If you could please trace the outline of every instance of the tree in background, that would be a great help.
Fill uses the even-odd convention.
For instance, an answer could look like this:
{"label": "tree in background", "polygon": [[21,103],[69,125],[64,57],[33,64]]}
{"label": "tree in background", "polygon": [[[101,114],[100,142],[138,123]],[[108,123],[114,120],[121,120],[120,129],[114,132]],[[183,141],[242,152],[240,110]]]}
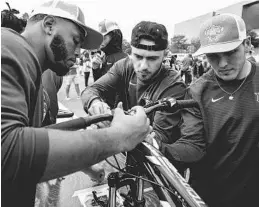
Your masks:
{"label": "tree in background", "polygon": [[172,39],[171,37],[170,45],[169,48],[171,52],[175,53],[179,52],[181,53],[186,52],[187,49],[190,44],[187,43],[188,40],[185,35],[174,35]]}
{"label": "tree in background", "polygon": [[191,45],[194,46],[194,51],[192,52],[195,52],[199,49],[201,44],[200,45],[200,40],[197,36],[196,38],[192,38],[191,41]]}
{"label": "tree in background", "polygon": [[22,19],[26,20],[26,22],[29,18],[29,16],[27,12],[26,12],[22,15]]}
{"label": "tree in background", "polygon": [[185,35],[174,35],[173,37],[169,43],[169,50],[173,53],[193,53],[197,51],[199,49],[200,45],[200,41],[198,37],[193,38],[189,41],[186,37]]}

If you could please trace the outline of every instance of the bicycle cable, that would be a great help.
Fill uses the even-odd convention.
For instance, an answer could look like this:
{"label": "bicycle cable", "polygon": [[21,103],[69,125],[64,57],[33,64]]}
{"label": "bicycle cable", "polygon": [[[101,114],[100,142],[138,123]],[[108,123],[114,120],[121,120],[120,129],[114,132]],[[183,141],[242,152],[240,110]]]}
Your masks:
{"label": "bicycle cable", "polygon": [[170,192],[175,196],[176,196],[177,199],[181,201],[180,202],[184,205],[182,206],[186,206],[186,202],[182,196],[175,190],[175,192],[172,190],[156,182],[150,180],[133,174],[125,171],[124,169],[119,168],[106,159],[105,159],[107,163],[115,169],[125,174],[127,174],[131,176],[136,178],[141,179],[144,181],[151,183],[165,189]]}
{"label": "bicycle cable", "polygon": [[116,155],[113,155],[114,158],[116,162],[119,169],[121,169],[118,161],[116,157]]}

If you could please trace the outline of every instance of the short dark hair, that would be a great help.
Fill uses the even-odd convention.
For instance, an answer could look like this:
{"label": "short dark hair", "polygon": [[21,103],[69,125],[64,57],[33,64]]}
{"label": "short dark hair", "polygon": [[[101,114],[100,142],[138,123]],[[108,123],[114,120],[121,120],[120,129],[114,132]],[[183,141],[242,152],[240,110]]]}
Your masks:
{"label": "short dark hair", "polygon": [[37,14],[33,16],[28,20],[31,22],[37,22],[42,20],[48,15],[46,14]]}
{"label": "short dark hair", "polygon": [[27,21],[25,19],[19,18],[13,12],[9,10],[4,10],[2,11],[1,12],[1,27],[5,27],[10,28],[14,30],[19,33],[21,33],[24,29],[27,23]]}

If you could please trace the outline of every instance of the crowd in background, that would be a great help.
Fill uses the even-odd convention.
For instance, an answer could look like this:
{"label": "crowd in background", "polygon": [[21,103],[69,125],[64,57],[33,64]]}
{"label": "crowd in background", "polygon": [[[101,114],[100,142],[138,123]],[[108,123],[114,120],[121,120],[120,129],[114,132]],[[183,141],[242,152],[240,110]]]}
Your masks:
{"label": "crowd in background", "polygon": [[[80,98],[79,78],[83,75],[86,88],[89,84],[89,78],[92,77],[94,82],[95,81],[107,72],[115,62],[130,55],[131,49],[127,47],[126,51],[122,51],[122,45],[123,35],[118,25],[115,21],[105,20],[99,23],[100,32],[104,35],[105,39],[106,45],[101,45],[100,49],[96,50],[82,50],[80,55],[79,55],[75,64],[67,74],[67,79],[64,83],[66,86],[66,101],[71,99],[69,95],[71,86],[73,83],[77,94],[77,98]],[[181,54],[181,59],[178,54],[172,53],[168,48],[167,55],[164,59],[163,63],[173,69],[178,71],[185,82],[187,86],[188,86],[212,68],[211,67],[205,55],[194,58],[192,54]],[[19,11],[15,9],[11,9],[10,5],[7,3],[9,10],[6,9],[1,12],[1,27],[9,27],[20,33],[21,33],[26,25],[26,19],[18,18]],[[253,55],[253,44],[247,54],[247,59],[250,61],[257,62]],[[58,77],[58,79],[62,79],[62,77]]]}
{"label": "crowd in background", "polygon": [[[181,76],[187,85],[190,85],[194,81],[200,77],[205,73],[211,69],[211,67],[205,55],[197,57],[194,57],[190,54],[186,54],[183,59],[179,59],[176,55],[171,54],[173,53],[168,52],[168,56],[164,59],[163,64],[179,72]],[[85,87],[89,86],[89,79],[92,75],[95,82],[99,77],[94,76],[96,70],[101,70],[102,63],[97,63],[94,61],[97,57],[101,57],[102,61],[105,61],[106,56],[102,50],[88,51],[86,50],[81,53],[80,57],[77,58],[76,65],[71,68],[73,71],[75,67],[77,68],[76,72],[76,76],[84,76]],[[69,96],[67,94],[67,100],[69,100]],[[70,76],[70,73],[66,75]],[[95,67],[92,65],[97,65]],[[127,54],[127,56],[129,55],[131,54]]]}
{"label": "crowd in background", "polygon": [[[189,85],[211,69],[211,66],[208,61],[206,55],[202,55],[194,58],[192,54],[185,54],[183,58],[179,58],[178,54],[173,54],[168,49],[167,55],[164,59],[163,64],[179,72],[181,76],[185,82],[185,84],[189,86]],[[105,62],[106,57],[104,52],[101,50],[88,51],[84,50],[78,58],[77,65],[77,76],[84,76],[85,84],[87,88],[91,72],[93,75],[93,80],[96,81],[99,77],[94,76],[96,70],[100,70],[103,63],[96,63],[95,61],[96,57],[101,57],[102,62]],[[256,60],[253,55],[252,50],[247,53],[247,58],[249,61],[256,62]],[[125,54],[125,55],[129,56],[131,53]]]}
{"label": "crowd in background", "polygon": [[[78,54],[75,62],[66,75],[64,83],[62,77],[47,69],[42,75],[42,79],[44,106],[44,113],[42,126],[48,125],[56,123],[56,118],[58,111],[58,105],[57,94],[63,82],[66,86],[66,101],[70,100],[70,87],[74,84],[77,95],[77,99],[82,99],[85,111],[90,115],[94,115],[93,111],[96,106],[105,108],[107,111],[116,106],[118,102],[123,102],[124,106],[122,106],[128,110],[141,102],[138,99],[151,100],[151,96],[155,100],[159,99],[163,96],[169,96],[178,97],[175,99],[184,99],[186,90],[201,77],[208,81],[205,84],[214,82],[218,85],[217,91],[224,92],[229,95],[229,101],[233,100],[233,95],[242,87],[246,80],[247,74],[233,92],[229,93],[222,88],[214,72],[215,67],[212,68],[213,59],[210,64],[206,55],[193,56],[195,54],[185,54],[184,58],[180,58],[179,54],[173,54],[168,49],[168,35],[164,26],[156,23],[143,21],[133,29],[132,36],[137,36],[130,41],[137,54],[131,57],[131,53],[122,50],[122,45],[123,35],[116,21],[104,20],[99,24],[99,32],[103,37],[103,41],[98,49],[91,50],[85,49],[81,50]],[[182,119],[177,113],[171,114],[168,113],[155,115],[151,118],[153,125],[154,138],[159,144],[160,149],[173,161],[179,161],[177,156],[173,157],[174,153],[170,154],[170,150],[180,149],[177,144],[186,146],[180,142],[173,145],[180,136],[180,127]],[[11,28],[20,33],[24,30],[26,23],[15,16],[15,11],[11,12],[6,10],[1,12],[1,26]],[[194,111],[192,115],[188,114],[181,115],[187,120],[192,116],[194,125],[192,129],[188,128],[189,120],[188,124],[182,126],[186,133],[183,137],[187,135],[191,137],[195,137],[189,132],[197,130],[197,137],[202,137],[199,133],[203,132],[200,116]],[[140,38],[134,33],[140,33],[153,27],[156,28],[160,36],[152,34],[150,36],[154,35],[154,39],[162,39],[156,46],[147,44],[153,41],[148,39]],[[146,68],[151,71],[137,71],[138,63],[149,52],[158,54],[155,60],[147,60],[153,63]],[[244,61],[246,65],[245,69],[250,70],[249,65],[253,65],[252,70],[253,74],[258,68],[254,63],[256,62],[252,52],[252,46],[246,52],[246,59],[251,62]],[[79,89],[79,79],[84,77],[84,89]],[[249,46],[245,38],[243,44],[239,43],[240,50]],[[216,99],[211,98],[210,91],[207,91],[208,101],[212,100],[220,101],[223,97]],[[251,124],[251,137],[255,137],[255,127]],[[90,76],[97,83],[90,87],[89,80]],[[167,140],[168,136],[170,138],[179,133],[175,140]],[[221,110],[216,110],[217,118],[221,118],[218,112]],[[219,133],[215,133],[215,139],[219,137]],[[203,156],[201,149],[197,155]],[[154,64],[159,61],[160,57],[162,64]],[[138,38],[140,39],[138,43],[133,42]],[[228,50],[220,52],[225,55]],[[118,88],[123,84],[124,89]],[[203,103],[199,105],[204,106],[203,100],[199,100]],[[203,86],[205,91],[209,87]],[[56,179],[60,183],[62,178]],[[251,109],[245,106],[246,111]],[[228,137],[228,134],[223,134],[224,137]],[[161,47],[154,50],[155,46]],[[259,120],[254,114],[254,119]],[[254,150],[253,144],[250,151]],[[166,51],[166,55],[160,51]],[[209,123],[214,127],[213,122]],[[164,40],[167,44],[162,44]],[[234,62],[239,62],[236,58]],[[214,155],[211,155],[212,159],[214,159]],[[213,131],[211,137],[214,137]],[[213,80],[209,79],[214,76]],[[108,72],[111,68],[112,72]],[[195,94],[199,98],[199,94]],[[192,142],[192,139],[187,140]],[[240,51],[233,51],[237,53]],[[234,85],[230,83],[229,86]],[[214,62],[215,65],[219,64]]]}

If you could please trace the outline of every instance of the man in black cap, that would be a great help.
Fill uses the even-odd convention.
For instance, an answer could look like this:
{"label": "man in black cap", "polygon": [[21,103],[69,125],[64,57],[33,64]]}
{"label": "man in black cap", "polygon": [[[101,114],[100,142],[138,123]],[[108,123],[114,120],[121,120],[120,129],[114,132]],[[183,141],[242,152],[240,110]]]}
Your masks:
{"label": "man in black cap", "polygon": [[[113,67],[103,76],[95,82],[92,86],[85,89],[82,94],[82,99],[84,108],[90,115],[94,115],[106,113],[111,113],[110,108],[114,107],[114,99],[116,94],[118,94],[119,100],[123,102],[123,107],[125,111],[136,105],[141,105],[166,97],[173,97],[177,99],[183,99],[185,92],[185,86],[179,74],[174,70],[165,67],[162,62],[165,57],[166,51],[168,44],[168,34],[164,25],[153,22],[146,21],[142,21],[133,28],[131,42],[132,52],[130,56],[115,63]],[[154,137],[157,141],[161,141],[167,143],[173,143],[179,136],[179,130],[178,126],[181,119],[179,113],[171,113],[157,112],[149,116],[153,125]],[[106,122],[98,125],[103,128],[108,123]]]}

